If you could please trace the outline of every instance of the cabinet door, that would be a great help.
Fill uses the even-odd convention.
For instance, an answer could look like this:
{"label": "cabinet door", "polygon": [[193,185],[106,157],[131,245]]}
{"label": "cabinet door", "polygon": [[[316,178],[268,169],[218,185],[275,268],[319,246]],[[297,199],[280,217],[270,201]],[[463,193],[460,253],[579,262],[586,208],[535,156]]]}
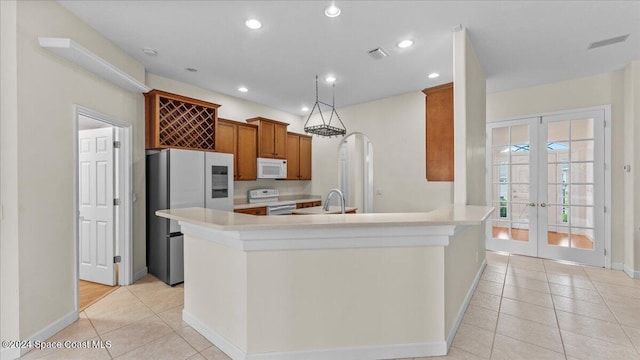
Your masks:
{"label": "cabinet door", "polygon": [[426,178],[430,181],[454,181],[454,143],[453,110],[453,84],[446,84],[440,86],[424,90],[426,97]]}
{"label": "cabinet door", "polygon": [[229,153],[233,154],[235,152],[236,144],[236,130],[237,126],[231,122],[219,119],[216,134],[216,139],[215,146],[217,152]]}
{"label": "cabinet door", "polygon": [[287,126],[280,124],[274,124],[274,157],[280,159],[287,159]]}
{"label": "cabinet door", "polygon": [[237,139],[236,158],[237,180],[256,180],[257,176],[257,128],[253,126],[249,126],[239,125],[237,128]]}
{"label": "cabinet door", "polygon": [[[312,159],[311,150],[312,138],[305,136],[299,136],[299,180],[311,180],[311,165]],[[287,151],[291,151],[290,146]]]}
{"label": "cabinet door", "polygon": [[275,131],[275,124],[270,122],[262,121],[259,126],[259,157],[268,158],[274,158],[276,153],[275,148],[276,148],[274,135]]}
{"label": "cabinet door", "polygon": [[287,136],[287,175],[287,180],[299,180],[300,171],[299,162],[300,158],[298,148],[299,150],[300,136],[289,133]]}

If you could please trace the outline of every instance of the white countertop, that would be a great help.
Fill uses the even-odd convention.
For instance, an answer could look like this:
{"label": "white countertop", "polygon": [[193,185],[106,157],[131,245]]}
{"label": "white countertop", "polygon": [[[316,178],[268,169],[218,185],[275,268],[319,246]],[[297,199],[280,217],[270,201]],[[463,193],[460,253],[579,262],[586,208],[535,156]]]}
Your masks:
{"label": "white countertop", "polygon": [[[310,207],[293,210],[292,214],[303,215],[310,215],[331,214],[341,214],[341,206],[330,206],[328,210],[324,210],[322,206],[317,206],[315,207]],[[351,212],[357,210],[357,207],[345,207],[345,212]]]}
{"label": "white countertop", "polygon": [[403,226],[470,225],[479,225],[491,214],[494,208],[484,206],[450,205],[425,213],[383,213],[349,214],[302,216],[288,215],[278,216],[258,216],[201,208],[185,208],[156,211],[157,215],[163,217],[207,228],[225,231],[252,230],[287,229],[354,227]]}

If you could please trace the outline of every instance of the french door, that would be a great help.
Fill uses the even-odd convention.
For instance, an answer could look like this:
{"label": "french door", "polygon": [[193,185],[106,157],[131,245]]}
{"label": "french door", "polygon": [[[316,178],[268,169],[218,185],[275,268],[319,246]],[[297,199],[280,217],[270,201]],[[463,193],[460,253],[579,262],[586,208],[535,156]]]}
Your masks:
{"label": "french door", "polygon": [[539,257],[569,261],[598,266],[605,266],[605,242],[604,223],[605,215],[604,110],[591,110],[557,115],[529,118],[489,124],[487,128],[490,151],[487,161],[489,177],[487,195],[489,205],[495,207],[487,243],[487,249]]}

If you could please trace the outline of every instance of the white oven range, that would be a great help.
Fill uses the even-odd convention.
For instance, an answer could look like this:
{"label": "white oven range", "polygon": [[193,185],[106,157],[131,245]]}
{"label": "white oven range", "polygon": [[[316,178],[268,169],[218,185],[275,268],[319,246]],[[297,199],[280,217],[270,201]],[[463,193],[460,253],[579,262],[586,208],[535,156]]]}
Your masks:
{"label": "white oven range", "polygon": [[251,204],[264,204],[266,207],[266,216],[281,215],[291,215],[296,208],[296,203],[293,201],[279,201],[279,191],[276,189],[257,189],[248,191],[248,202]]}

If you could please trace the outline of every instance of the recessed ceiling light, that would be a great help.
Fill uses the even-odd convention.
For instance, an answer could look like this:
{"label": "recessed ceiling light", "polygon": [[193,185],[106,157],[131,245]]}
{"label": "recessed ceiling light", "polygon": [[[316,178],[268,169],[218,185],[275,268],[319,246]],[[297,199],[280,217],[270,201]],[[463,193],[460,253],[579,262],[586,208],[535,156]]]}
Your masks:
{"label": "recessed ceiling light", "polygon": [[197,69],[193,68],[185,68],[186,71],[191,72],[193,73],[198,71]]}
{"label": "recessed ceiling light", "polygon": [[437,78],[441,75],[438,73],[432,73],[428,75],[428,78],[433,79]]}
{"label": "recessed ceiling light", "polygon": [[158,54],[159,53],[155,50],[150,48],[143,48],[142,51],[148,56],[157,56]]}
{"label": "recessed ceiling light", "polygon": [[335,82],[336,81],[336,77],[332,75],[328,75],[325,77],[325,81],[331,83]]}
{"label": "recessed ceiling light", "polygon": [[301,111],[305,112],[310,110],[309,109],[309,108],[305,106],[303,107],[302,107]]}
{"label": "recessed ceiling light", "polygon": [[249,28],[253,30],[257,30],[261,28],[262,26],[261,22],[256,19],[248,19],[245,23],[245,25]]}
{"label": "recessed ceiling light", "polygon": [[332,4],[325,9],[325,14],[326,16],[331,18],[339,16],[341,13],[341,9],[333,4]]}
{"label": "recessed ceiling light", "polygon": [[413,41],[408,39],[406,40],[401,41],[396,45],[400,48],[405,48],[409,47],[413,45]]}
{"label": "recessed ceiling light", "polygon": [[242,86],[238,88],[238,91],[243,92],[248,92],[248,88],[243,86]]}

